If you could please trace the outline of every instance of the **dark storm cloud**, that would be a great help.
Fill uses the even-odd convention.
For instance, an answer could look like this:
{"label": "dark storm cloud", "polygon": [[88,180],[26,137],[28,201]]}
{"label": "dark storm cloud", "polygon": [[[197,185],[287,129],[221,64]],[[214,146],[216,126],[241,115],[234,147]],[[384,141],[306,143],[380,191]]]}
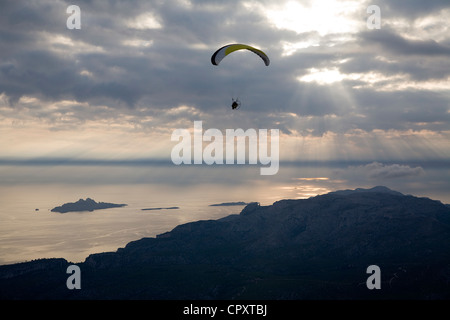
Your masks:
{"label": "dark storm cloud", "polygon": [[389,30],[388,28],[378,30],[377,32],[362,32],[361,35],[364,44],[375,44],[380,46],[381,51],[389,51],[395,54],[404,55],[433,56],[450,56],[450,47],[442,45],[432,39],[424,40],[408,40],[396,34],[393,30]]}
{"label": "dark storm cloud", "polygon": [[406,17],[410,19],[414,19],[418,17],[430,14],[449,7],[448,1],[442,0],[429,0],[425,1],[419,0],[409,0],[405,1],[391,0],[380,0],[373,4],[376,4],[380,7],[383,15],[392,16],[399,16]]}
{"label": "dark storm cloud", "polygon": [[[12,4],[4,10],[1,25],[2,45],[2,58],[0,80],[2,91],[15,102],[23,95],[35,95],[52,100],[68,98],[112,105],[119,102],[133,108],[139,100],[145,97],[153,104],[164,107],[191,104],[200,107],[211,100],[202,103],[204,94],[211,89],[209,85],[215,79],[208,61],[212,50],[226,41],[237,40],[229,38],[227,29],[238,31],[257,29],[258,18],[251,13],[241,13],[239,3],[235,7],[209,3],[205,10],[202,3],[186,8],[174,1],[150,3],[144,2],[79,2],[82,16],[82,30],[66,30],[65,23],[68,16],[65,11],[68,4],[59,2],[54,5],[43,2],[21,6]],[[162,29],[134,29],[128,25],[145,11],[153,12],[156,20],[162,25]],[[153,42],[149,48],[123,46],[124,42],[134,38]],[[247,35],[241,41],[255,41],[258,32],[243,32]],[[59,36],[69,38],[73,43],[51,43]],[[89,71],[94,77],[79,74],[83,70]],[[210,50],[196,48],[195,45],[202,45]]]}
{"label": "dark storm cloud", "polygon": [[[365,73],[376,72],[388,77],[408,75],[413,80],[424,81],[434,79],[446,79],[450,74],[450,59],[444,55],[435,57],[430,59],[408,55],[404,56],[396,55],[384,50],[384,54],[369,56],[365,53],[355,53],[348,56],[352,58],[339,66],[341,72],[346,73]],[[384,58],[387,60],[382,60],[379,58]]]}

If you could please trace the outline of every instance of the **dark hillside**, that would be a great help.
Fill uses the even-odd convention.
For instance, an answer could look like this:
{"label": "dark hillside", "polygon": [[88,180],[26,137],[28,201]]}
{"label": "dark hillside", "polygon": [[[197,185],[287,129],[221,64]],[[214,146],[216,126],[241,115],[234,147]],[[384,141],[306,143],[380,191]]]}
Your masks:
{"label": "dark hillside", "polygon": [[[365,190],[334,192],[304,200],[281,200],[269,206],[261,206],[256,203],[248,204],[241,213],[217,220],[199,221],[181,225],[155,238],[146,238],[130,243],[116,252],[93,254],[79,265],[82,271],[82,290],[67,290],[64,280],[57,286],[52,278],[44,285],[48,272],[31,268],[32,263],[0,267],[0,298],[112,299],[380,299],[450,299],[450,209],[438,201],[406,195],[381,187]],[[369,265],[378,265],[381,270],[381,290],[369,290],[365,284],[369,275],[365,272]],[[30,282],[22,279],[32,279],[34,283],[40,283],[40,287],[30,289]],[[27,288],[19,288],[26,283]]]}

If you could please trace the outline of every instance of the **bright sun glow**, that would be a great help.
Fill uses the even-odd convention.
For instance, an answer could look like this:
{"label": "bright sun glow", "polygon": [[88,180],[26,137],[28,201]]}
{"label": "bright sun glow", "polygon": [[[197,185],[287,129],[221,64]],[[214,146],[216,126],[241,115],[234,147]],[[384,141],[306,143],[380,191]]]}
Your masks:
{"label": "bright sun glow", "polygon": [[266,10],[266,14],[270,21],[278,28],[292,30],[298,33],[302,33],[314,31],[318,32],[322,36],[331,33],[356,33],[360,28],[365,26],[360,19],[355,19],[355,13],[361,12],[361,5],[360,1],[353,1],[323,0],[305,4],[291,1],[286,3],[281,7],[277,7]]}
{"label": "bright sun glow", "polygon": [[127,24],[128,27],[142,30],[151,29],[158,29],[163,28],[161,24],[152,12],[146,12],[133,19],[130,19]]}
{"label": "bright sun glow", "polygon": [[331,37],[326,45],[333,46],[338,42],[347,41],[355,34],[363,28],[366,28],[366,23],[364,19],[367,14],[365,10],[366,6],[359,1],[351,0],[323,0],[321,1],[301,2],[290,1],[276,5],[265,5],[255,2],[245,2],[243,5],[248,9],[253,11],[257,10],[267,17],[270,23],[279,29],[291,30],[302,35],[298,41],[292,42],[285,41],[282,43],[284,51],[283,55],[287,56],[292,54],[301,49],[320,45],[320,41],[321,37],[330,35]]}
{"label": "bright sun glow", "polygon": [[340,73],[339,70],[335,69],[322,69],[320,70],[315,68],[311,68],[309,74],[296,78],[300,81],[305,82],[316,82],[319,84],[329,84],[342,81],[346,76],[345,75]]}
{"label": "bright sun glow", "polygon": [[392,75],[388,76],[380,73],[371,72],[365,73],[351,73],[349,74],[341,73],[338,68],[325,68],[321,69],[311,68],[307,74],[297,77],[297,81],[309,83],[315,82],[320,85],[327,85],[346,80],[354,80],[358,83],[352,86],[355,89],[371,87],[378,91],[395,91],[409,89],[440,91],[448,91],[450,88],[449,82],[450,78],[441,80],[413,81],[405,74]]}

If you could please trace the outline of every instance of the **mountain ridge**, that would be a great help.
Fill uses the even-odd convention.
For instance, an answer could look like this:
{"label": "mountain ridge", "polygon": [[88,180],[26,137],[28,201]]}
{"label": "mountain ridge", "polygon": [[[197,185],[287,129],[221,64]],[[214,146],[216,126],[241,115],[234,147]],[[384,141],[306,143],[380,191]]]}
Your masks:
{"label": "mountain ridge", "polygon": [[[400,299],[450,299],[450,209],[439,201],[405,195],[387,188],[377,188],[357,189],[353,192],[332,192],[307,199],[278,201],[268,206],[262,206],[258,203],[249,203],[240,213],[215,220],[204,220],[183,224],[154,238],[143,238],[129,243],[116,251],[89,255],[83,263],[78,264],[83,271],[84,287],[78,293],[62,288],[46,287],[43,297],[57,293],[56,297],[72,299],[242,299],[359,299],[363,298]],[[379,265],[382,271],[382,290],[369,291],[364,283],[367,278],[366,269],[370,265]],[[20,274],[14,277],[13,266],[4,274],[9,274],[9,278],[0,277],[0,288],[14,287],[13,278],[18,281],[38,272],[24,273],[22,264]],[[0,275],[6,271],[0,266]]]}

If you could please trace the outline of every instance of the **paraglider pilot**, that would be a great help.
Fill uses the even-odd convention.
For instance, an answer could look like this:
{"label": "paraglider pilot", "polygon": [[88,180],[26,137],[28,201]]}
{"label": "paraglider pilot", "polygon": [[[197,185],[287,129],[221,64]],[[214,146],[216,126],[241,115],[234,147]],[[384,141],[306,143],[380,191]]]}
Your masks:
{"label": "paraglider pilot", "polygon": [[232,98],[232,102],[233,101],[231,106],[233,110],[238,109],[239,109],[240,105],[240,102],[237,98],[236,100]]}

